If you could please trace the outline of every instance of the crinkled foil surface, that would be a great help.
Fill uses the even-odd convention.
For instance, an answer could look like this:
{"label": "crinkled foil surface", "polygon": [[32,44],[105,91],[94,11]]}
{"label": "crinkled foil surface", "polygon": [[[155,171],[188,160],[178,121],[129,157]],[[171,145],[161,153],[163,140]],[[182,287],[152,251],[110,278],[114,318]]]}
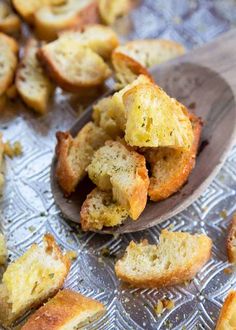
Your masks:
{"label": "crinkled foil surface", "polygon": [[[0,127],[5,139],[21,141],[24,151],[22,156],[6,160],[6,184],[1,204],[2,217],[1,228],[7,238],[10,260],[17,258],[34,242],[40,243],[45,232],[51,232],[64,250],[78,250],[78,258],[74,261],[65,285],[103,302],[107,308],[107,314],[97,322],[90,325],[87,329],[118,329],[122,330],[161,329],[214,329],[222,303],[229,290],[236,287],[236,278],[234,273],[230,273],[225,251],[225,242],[228,224],[236,207],[236,147],[232,150],[223,168],[214,181],[199,199],[179,215],[157,226],[143,232],[117,237],[94,234],[83,234],[79,229],[63,219],[54,203],[50,187],[49,171],[55,144],[55,131],[69,129],[81,111],[84,101],[74,96],[64,94],[58,89],[50,111],[45,117],[37,117],[23,106],[12,104],[7,111],[0,114]],[[120,256],[131,239],[138,240],[145,238],[155,244],[162,229],[173,224],[173,230],[207,233],[214,241],[213,254],[212,258],[191,283],[160,290],[152,289],[132,289],[120,283],[114,274],[114,260]],[[116,24],[116,28],[123,40],[127,39],[160,37],[172,39],[182,43],[190,49],[209,41],[236,25],[236,0],[144,0],[128,17],[121,19]],[[174,300],[175,308],[165,311],[159,318],[155,312],[156,302],[164,297]]]}

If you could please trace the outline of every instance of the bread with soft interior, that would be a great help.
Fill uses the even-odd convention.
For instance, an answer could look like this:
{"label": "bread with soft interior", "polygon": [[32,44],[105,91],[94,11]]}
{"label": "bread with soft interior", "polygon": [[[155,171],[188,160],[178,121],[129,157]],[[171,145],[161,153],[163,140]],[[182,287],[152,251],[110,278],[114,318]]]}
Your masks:
{"label": "bread with soft interior", "polygon": [[185,232],[172,232],[167,230],[163,230],[160,236],[158,245],[150,244],[145,240],[139,243],[132,241],[126,249],[125,254],[121,259],[116,262],[115,267],[116,275],[123,281],[127,282],[136,287],[161,287],[183,283],[184,281],[191,280],[200,270],[210,258],[212,246],[212,240],[207,236],[203,234],[198,234],[192,235]]}
{"label": "bread with soft interior", "polygon": [[86,168],[90,163],[94,153],[97,149],[104,145],[105,141],[110,138],[105,131],[101,128],[97,126],[92,122],[88,122],[78,133],[77,136],[73,138],[69,132],[57,132],[56,137],[57,137],[56,156],[57,154],[56,177],[60,186],[67,195],[71,194],[76,188],[78,184],[86,175]]}
{"label": "bread with soft interior", "polygon": [[0,322],[5,326],[9,326],[26,312],[35,306],[35,308],[41,304],[50,297],[54,295],[63,285],[70,268],[70,259],[65,255],[63,255],[59,247],[56,243],[52,235],[46,234],[43,240],[43,245],[34,244],[20,257],[9,265],[3,275],[2,282],[0,285]]}
{"label": "bread with soft interior", "polygon": [[36,33],[38,37],[44,40],[50,41],[56,39],[59,32],[65,30],[69,29],[83,26],[86,24],[93,24],[99,22],[98,7],[96,0],[68,0],[61,3],[62,4],[49,5],[41,7],[38,11],[35,12],[34,18],[34,22]]}
{"label": "bread with soft interior", "polygon": [[62,37],[42,47],[38,51],[38,57],[44,66],[46,71],[57,84],[63,89],[70,92],[74,92],[81,91],[81,89],[94,87],[102,84],[111,74],[111,70],[101,57],[90,49],[89,47],[84,46],[68,37]]}
{"label": "bread with soft interior", "polygon": [[225,300],[221,310],[215,330],[235,330],[236,328],[236,291],[232,291],[234,290],[230,291]]}
{"label": "bread with soft interior", "polygon": [[145,151],[144,153],[147,160],[150,163],[151,167],[150,183],[148,193],[151,200],[156,201],[164,200],[179,190],[183,185],[187,181],[190,174],[195,165],[198,148],[202,127],[202,120],[193,114],[189,115],[192,125],[193,129],[194,137],[193,143],[190,150],[184,151],[180,149],[176,149],[167,147],[151,148]]}
{"label": "bread with soft interior", "polygon": [[118,141],[107,141],[104,146],[97,150],[94,154],[90,164],[87,168],[89,177],[97,186],[97,187],[103,191],[112,191],[113,200],[119,203],[122,207],[126,209],[132,219],[136,220],[145,208],[147,201],[147,191],[149,184],[148,172],[146,166],[146,162],[144,156],[139,154],[127,146]]}
{"label": "bread with soft interior", "polygon": [[4,235],[0,233],[0,266],[5,264],[7,256],[7,250],[6,243]]}
{"label": "bread with soft interior", "polygon": [[47,76],[44,71],[42,66],[37,57],[37,52],[39,48],[39,43],[34,39],[29,39],[25,47],[24,54],[17,70],[16,77],[16,87],[19,94],[28,107],[32,108],[36,113],[44,114],[47,110],[48,103],[51,95],[54,89],[54,85]]}
{"label": "bread with soft interior", "polygon": [[185,50],[183,46],[175,41],[158,39],[147,39],[143,40],[138,40],[130,41],[123,45],[121,45],[115,49],[112,55],[112,61],[115,72],[117,83],[120,87],[130,83],[140,74],[144,74],[149,75],[148,69],[154,66],[165,62],[184,54]]}
{"label": "bread with soft interior", "polygon": [[1,96],[5,93],[12,83],[14,79],[15,71],[17,66],[18,60],[17,56],[18,52],[18,45],[16,41],[12,38],[0,32],[0,96]]}
{"label": "bread with soft interior", "polygon": [[226,246],[227,248],[228,261],[231,263],[236,264],[236,213],[235,213],[232,218],[229,228],[229,232],[228,233]]}
{"label": "bread with soft interior", "polygon": [[9,4],[5,3],[6,2],[1,2],[0,5],[0,31],[6,33],[14,33],[19,31],[21,26],[21,22],[19,18],[12,10]]}
{"label": "bread with soft interior", "polygon": [[180,103],[166,94],[158,85],[148,83],[150,84],[146,84],[138,85],[127,91],[123,96],[123,100],[126,118],[125,135],[125,140],[129,145],[137,147],[167,147],[178,148],[184,150],[188,150],[191,148],[193,141],[193,129],[186,108]]}
{"label": "bread with soft interior", "polygon": [[116,1],[118,0],[98,0],[98,5],[100,16],[104,23],[109,25],[114,23],[117,18],[124,15],[128,13],[131,7],[131,1],[129,0],[122,0]]}
{"label": "bread with soft interior", "polygon": [[26,323],[22,328],[22,330],[42,330],[46,329],[55,330],[73,330],[78,329],[87,325],[100,318],[105,314],[106,310],[103,304],[98,301],[94,299],[89,298],[75,291],[68,289],[64,289],[57,293],[55,297],[50,300],[34,313],[30,317]]}
{"label": "bread with soft interior", "polygon": [[83,231],[93,231],[100,230],[104,227],[113,227],[121,224],[125,221],[128,216],[128,213],[126,209],[120,205],[113,199],[112,192],[108,191],[102,191],[98,188],[94,188],[88,195],[81,208],[80,216],[81,218],[81,226]]}
{"label": "bread with soft interior", "polygon": [[119,44],[119,40],[117,34],[109,27],[99,24],[93,24],[91,25],[87,25],[81,28],[77,29],[67,30],[60,33],[60,37],[66,37],[76,41],[83,45],[88,47],[103,58],[103,59],[108,60],[110,59],[112,52]]}

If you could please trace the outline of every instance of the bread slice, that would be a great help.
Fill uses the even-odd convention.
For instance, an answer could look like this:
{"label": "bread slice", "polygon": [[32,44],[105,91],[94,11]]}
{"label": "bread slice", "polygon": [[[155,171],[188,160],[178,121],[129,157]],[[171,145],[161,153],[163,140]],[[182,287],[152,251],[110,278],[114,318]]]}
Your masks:
{"label": "bread slice", "polygon": [[226,298],[220,313],[219,317],[215,330],[235,330],[236,328],[236,291],[230,291]]}
{"label": "bread slice", "polygon": [[82,89],[100,85],[111,75],[111,71],[108,66],[99,55],[98,55],[89,48],[82,45],[71,38],[61,37],[61,38],[42,47],[38,52],[38,56],[45,67],[46,70],[53,80],[63,89],[70,92],[76,92]]}
{"label": "bread slice", "polygon": [[18,45],[16,41],[12,38],[2,33],[0,33],[0,96],[2,96],[10,86],[12,84],[14,77],[15,72],[17,65],[17,61]]}
{"label": "bread slice", "polygon": [[127,211],[115,201],[113,200],[112,193],[103,191],[95,187],[87,197],[85,201],[82,206],[80,214],[81,218],[81,225],[83,231],[93,231],[100,230],[104,227],[113,227],[122,224],[128,216]]}
{"label": "bread slice", "polygon": [[233,216],[229,229],[227,240],[227,250],[228,260],[231,264],[232,263],[236,264],[236,212]]}
{"label": "bread slice", "polygon": [[18,68],[16,75],[16,87],[19,94],[25,103],[31,108],[35,111],[43,115],[47,110],[49,99],[54,89],[54,85],[53,84],[46,75],[38,59],[37,60],[38,42],[34,39],[30,39],[27,43],[25,49],[24,55]]}
{"label": "bread slice", "polygon": [[55,297],[50,300],[43,306],[33,314],[22,328],[22,330],[41,330],[45,329],[52,330],[72,330],[79,329],[89,324],[95,320],[101,317],[105,312],[105,308],[103,304],[93,299],[84,296],[74,291],[68,289],[64,289],[58,293]]}
{"label": "bread slice", "polygon": [[35,13],[34,18],[34,22],[37,36],[44,40],[51,41],[57,38],[57,36],[60,31],[76,27],[80,27],[86,24],[91,24],[98,23],[99,19],[97,1],[95,0],[68,0],[58,5],[50,5],[42,7],[37,11]]}
{"label": "bread slice", "polygon": [[66,1],[64,0],[27,0],[27,4],[25,0],[12,0],[12,2],[14,6],[17,11],[22,17],[25,21],[29,23],[33,23],[34,19],[34,14],[41,8],[48,5],[59,5],[64,3]]}
{"label": "bread slice", "polygon": [[137,287],[159,287],[173,285],[192,279],[209,259],[211,255],[212,243],[211,239],[208,236],[201,234],[192,235],[185,232],[171,232],[167,230],[163,230],[160,236],[158,245],[151,245],[145,240],[140,243],[136,243],[132,240],[126,250],[124,257],[117,261],[115,265],[115,270],[116,274],[120,279]]}
{"label": "bread slice", "polygon": [[125,130],[125,140],[129,145],[139,147],[166,147],[179,148],[183,150],[189,150],[193,143],[193,129],[186,109],[182,104],[171,98],[159,87],[153,84],[144,84],[133,87],[126,92],[123,97],[126,117],[127,118]]}
{"label": "bread slice", "polygon": [[5,264],[7,256],[7,251],[5,239],[3,235],[3,234],[0,233],[0,266]]}
{"label": "bread slice", "polygon": [[190,113],[190,119],[193,127],[194,139],[192,146],[189,151],[185,151],[171,148],[167,147],[151,148],[145,152],[146,159],[150,162],[151,166],[151,172],[150,183],[148,193],[151,200],[155,201],[159,201],[167,198],[179,190],[187,180],[191,172],[194,167],[201,133],[202,125],[201,119]]}
{"label": "bread slice", "polygon": [[169,60],[184,54],[185,50],[183,46],[176,42],[170,40],[154,39],[146,39],[144,40],[137,40],[131,41],[127,43],[116,48],[112,56],[112,62],[116,73],[116,79],[118,83],[122,87],[130,83],[140,74],[144,74],[149,75],[148,69],[154,66],[165,62]]}
{"label": "bread slice", "polygon": [[87,169],[90,179],[103,191],[112,191],[113,199],[119,203],[122,207],[126,209],[132,219],[136,220],[144,209],[147,201],[147,191],[149,183],[148,173],[144,156],[141,155],[124,145],[120,142],[116,141],[107,141],[104,146],[97,150],[94,155],[90,164]]}
{"label": "bread slice", "polygon": [[14,13],[11,8],[7,3],[3,2],[1,2],[0,5],[0,31],[6,33],[14,33],[19,31],[21,26],[21,22],[18,16],[15,14]]}
{"label": "bread slice", "polygon": [[120,1],[114,0],[98,0],[99,8],[99,12],[103,22],[109,25],[114,23],[117,18],[126,14],[127,14],[131,7],[131,1],[129,0],[118,0]]}
{"label": "bread slice", "polygon": [[90,163],[94,153],[97,149],[104,145],[105,141],[110,138],[102,128],[98,127],[93,123],[89,122],[80,130],[74,139],[68,132],[57,132],[57,137],[56,156],[57,154],[56,176],[59,184],[63,190],[67,195],[71,194],[75,189],[78,183],[85,177],[86,173],[86,168]]}
{"label": "bread slice", "polygon": [[10,325],[27,311],[34,307],[38,306],[51,296],[53,296],[62,286],[70,268],[70,261],[68,257],[63,255],[59,247],[51,234],[44,235],[43,246],[41,246],[34,244],[18,259],[9,265],[3,275],[2,283],[0,286],[0,320],[3,325],[8,326]]}
{"label": "bread slice", "polygon": [[79,29],[69,30],[64,31],[60,33],[60,37],[65,37],[70,38],[77,41],[82,45],[87,46],[96,53],[106,60],[110,59],[112,52],[119,44],[118,37],[114,31],[109,27],[98,24],[94,24],[92,25],[87,25]]}

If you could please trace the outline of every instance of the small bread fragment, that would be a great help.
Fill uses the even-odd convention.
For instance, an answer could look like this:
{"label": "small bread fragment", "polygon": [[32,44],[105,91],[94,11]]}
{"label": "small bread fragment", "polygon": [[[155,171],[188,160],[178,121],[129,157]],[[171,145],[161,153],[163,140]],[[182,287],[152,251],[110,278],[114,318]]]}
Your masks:
{"label": "small bread fragment", "polygon": [[147,191],[149,183],[148,173],[144,156],[139,154],[118,141],[107,141],[104,146],[97,150],[94,154],[91,162],[87,169],[89,177],[102,191],[112,191],[113,199],[119,203],[122,207],[126,209],[132,219],[136,220],[144,209],[147,201]]}
{"label": "small bread fragment", "polygon": [[0,233],[0,266],[5,264],[7,256],[7,251],[5,239],[3,235],[3,234]]}
{"label": "small bread fragment", "polygon": [[34,22],[37,36],[44,40],[50,41],[56,39],[59,32],[64,30],[83,26],[86,24],[91,24],[98,23],[99,18],[97,2],[96,0],[68,0],[63,2],[60,4],[50,5],[41,7],[34,15]]}
{"label": "small bread fragment", "polygon": [[12,38],[4,34],[5,33],[0,33],[0,96],[1,96],[5,93],[12,83],[14,78],[15,71],[17,66],[17,61],[18,45],[16,41]]}
{"label": "small bread fragment", "polygon": [[183,46],[176,42],[170,40],[154,39],[147,39],[143,40],[134,40],[127,43],[116,48],[112,55],[112,61],[114,68],[116,72],[116,79],[119,85],[120,86],[124,86],[130,83],[140,74],[144,74],[149,75],[148,69],[154,66],[165,62],[169,60],[184,54],[185,50]]}
{"label": "small bread fragment", "polygon": [[126,14],[127,14],[131,7],[131,5],[130,0],[118,0],[120,1],[114,0],[98,0],[99,12],[103,22],[109,25],[114,23],[117,18]]}
{"label": "small bread fragment", "polygon": [[54,88],[53,84],[46,75],[38,59],[37,60],[38,42],[34,39],[30,39],[27,43],[25,48],[25,52],[18,69],[16,75],[16,87],[19,94],[25,103],[31,108],[38,113],[43,114],[47,111],[47,107],[50,96],[52,93]]}
{"label": "small bread fragment", "polygon": [[92,50],[106,60],[110,59],[112,51],[119,45],[118,37],[114,31],[109,27],[98,24],[91,25],[87,25],[79,29],[69,30],[63,31],[60,35],[60,37],[66,37],[75,40],[84,46],[88,46]]}
{"label": "small bread fragment", "polygon": [[79,329],[89,324],[95,320],[101,317],[106,312],[105,308],[103,304],[93,299],[84,296],[74,291],[68,289],[64,289],[58,293],[55,297],[50,300],[30,317],[26,323],[22,328],[22,330],[72,330]]}
{"label": "small bread fragment", "polygon": [[227,240],[227,249],[228,261],[231,263],[236,263],[236,212],[233,216],[229,229]]}
{"label": "small bread fragment", "polygon": [[128,215],[127,211],[115,201],[113,200],[112,193],[103,191],[95,187],[87,197],[85,201],[82,206],[80,214],[81,218],[81,222],[82,230],[85,231],[101,230],[104,227],[113,227],[122,224]]}
{"label": "small bread fragment", "polygon": [[201,133],[202,125],[201,119],[190,113],[190,119],[193,127],[194,139],[192,146],[189,151],[184,151],[179,149],[175,149],[166,147],[155,148],[151,148],[146,151],[145,154],[146,159],[150,162],[151,166],[151,172],[150,183],[148,193],[151,200],[155,201],[159,201],[167,198],[179,190],[187,180],[191,172],[195,165],[196,157]]}
{"label": "small bread fragment", "polygon": [[236,328],[236,291],[230,291],[225,300],[219,316],[219,318],[215,329],[218,330],[235,330]]}
{"label": "small bread fragment", "polygon": [[211,255],[212,241],[208,236],[201,234],[192,235],[185,232],[171,232],[167,230],[163,230],[160,236],[158,245],[151,245],[145,240],[139,243],[132,241],[130,243],[126,250],[125,255],[115,263],[115,271],[118,278],[136,287],[159,287],[173,285],[192,279],[209,259]]}
{"label": "small bread fragment", "polygon": [[170,97],[159,87],[153,84],[144,84],[133,87],[126,92],[123,97],[126,117],[125,140],[129,145],[139,147],[166,147],[179,148],[183,150],[189,150],[193,143],[193,129],[186,108],[181,103]]}
{"label": "small bread fragment", "polygon": [[0,31],[6,33],[13,33],[19,31],[21,26],[21,22],[18,16],[15,14],[14,13],[11,8],[7,3],[3,2],[1,2],[0,5]]}
{"label": "small bread fragment", "polygon": [[74,139],[68,132],[59,132],[56,134],[57,140],[56,153],[57,157],[56,174],[57,179],[59,184],[63,190],[67,195],[71,194],[75,189],[78,183],[85,177],[86,173],[86,168],[90,163],[94,153],[97,149],[104,145],[105,141],[110,138],[102,128],[98,127],[93,123],[89,122],[81,129]]}
{"label": "small bread fragment", "polygon": [[56,243],[52,235],[48,234],[43,237],[43,246],[41,246],[34,244],[19,258],[8,266],[3,276],[2,283],[0,286],[0,323],[6,326],[9,326],[27,311],[34,307],[37,307],[47,299],[55,294],[62,286],[70,268],[70,259],[65,255],[63,255],[59,247]]}
{"label": "small bread fragment", "polygon": [[82,89],[100,85],[111,75],[111,71],[107,64],[103,60],[103,59],[89,48],[82,45],[71,38],[62,37],[57,40],[46,45],[39,49],[38,56],[45,67],[46,70],[53,80],[63,89],[70,92],[76,92]]}

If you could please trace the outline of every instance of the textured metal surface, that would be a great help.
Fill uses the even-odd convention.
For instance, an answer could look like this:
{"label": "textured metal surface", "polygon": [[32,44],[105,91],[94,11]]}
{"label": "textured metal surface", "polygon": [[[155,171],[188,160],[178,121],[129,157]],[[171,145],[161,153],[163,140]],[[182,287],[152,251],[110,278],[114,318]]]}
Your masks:
{"label": "textured metal surface", "polygon": [[[15,110],[10,109],[0,116],[0,127],[5,139],[20,140],[25,151],[21,157],[6,160],[6,185],[1,204],[2,215],[1,230],[6,234],[11,261],[17,257],[34,242],[41,242],[42,236],[45,232],[51,232],[64,249],[78,251],[79,257],[73,264],[66,285],[92,297],[99,299],[106,304],[108,312],[102,319],[91,325],[88,329],[133,329],[213,329],[222,303],[230,288],[236,288],[236,274],[226,274],[225,270],[229,267],[226,260],[225,247],[226,230],[233,212],[236,210],[236,147],[232,151],[225,165],[215,180],[199,200],[179,215],[149,230],[135,234],[118,237],[84,234],[77,228],[63,220],[54,204],[50,188],[49,173],[55,142],[55,131],[69,128],[78,114],[79,106],[75,99],[57,92],[55,103],[51,112],[43,118],[38,118],[29,111],[12,105]],[[115,258],[122,254],[129,241],[147,237],[151,243],[157,243],[161,228],[167,228],[172,223],[174,230],[184,230],[192,233],[201,232],[206,233],[214,240],[213,257],[191,283],[162,290],[147,289],[145,290],[131,289],[120,283],[114,275],[113,266]],[[191,48],[208,41],[227,30],[236,23],[236,1],[232,0],[194,0],[190,1],[182,0],[145,0],[131,15],[131,19],[124,19],[116,26],[124,38],[136,38],[159,37],[171,38],[183,43],[186,47]],[[159,317],[155,314],[154,309],[158,299],[165,297],[175,300],[175,309],[165,312]],[[105,247],[109,249],[111,257],[104,257],[103,252]],[[131,27],[132,32],[127,34]]]}

